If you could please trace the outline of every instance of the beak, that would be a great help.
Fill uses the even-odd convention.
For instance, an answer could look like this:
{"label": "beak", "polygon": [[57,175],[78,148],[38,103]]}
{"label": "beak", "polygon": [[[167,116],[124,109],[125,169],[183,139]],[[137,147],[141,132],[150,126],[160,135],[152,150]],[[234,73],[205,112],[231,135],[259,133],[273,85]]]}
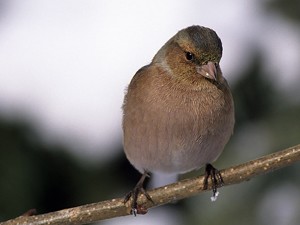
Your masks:
{"label": "beak", "polygon": [[217,70],[216,66],[214,62],[209,61],[207,64],[199,66],[197,66],[197,73],[198,73],[203,76],[209,79],[215,80],[216,82],[217,78]]}

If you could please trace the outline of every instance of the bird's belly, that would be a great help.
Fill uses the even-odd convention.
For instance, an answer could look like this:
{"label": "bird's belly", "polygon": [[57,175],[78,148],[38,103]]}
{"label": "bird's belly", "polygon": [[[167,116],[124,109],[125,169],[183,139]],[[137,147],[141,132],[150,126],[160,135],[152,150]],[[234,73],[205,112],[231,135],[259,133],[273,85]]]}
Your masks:
{"label": "bird's belly", "polygon": [[[216,88],[208,94],[203,91],[199,91],[187,93],[184,91],[171,89],[168,91],[166,86],[162,86],[166,89],[161,89],[160,92],[151,92],[151,95],[144,93],[143,98],[134,100],[135,107],[124,107],[123,127],[124,135],[124,149],[127,157],[133,166],[143,173],[145,169],[151,172],[172,173],[183,173],[187,171],[202,167],[204,164],[213,162],[219,156],[230,137],[233,130],[234,118],[232,100],[224,97],[224,93],[220,90]],[[148,89],[155,90],[152,86]]]}
{"label": "bird's belly", "polygon": [[136,124],[136,127],[132,126],[131,134],[131,138],[125,138],[126,142],[124,144],[126,154],[130,162],[141,172],[147,170],[151,172],[168,173],[182,173],[202,167],[204,164],[212,162],[218,157],[229,137],[222,137],[222,135],[217,132],[213,133],[208,129],[201,129],[201,127],[205,127],[209,125],[205,122],[194,118],[190,119],[186,118],[183,120],[169,115],[160,117],[160,119],[152,119],[144,123],[140,123]]}

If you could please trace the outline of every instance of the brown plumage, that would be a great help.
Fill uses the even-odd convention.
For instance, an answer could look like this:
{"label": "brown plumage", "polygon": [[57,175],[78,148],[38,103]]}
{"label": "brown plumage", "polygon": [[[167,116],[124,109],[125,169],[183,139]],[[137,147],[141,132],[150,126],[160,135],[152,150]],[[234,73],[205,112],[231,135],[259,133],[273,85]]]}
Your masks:
{"label": "brown plumage", "polygon": [[141,68],[135,75],[129,85],[124,100],[123,113],[124,150],[128,159],[134,167],[142,173],[146,171],[164,173],[182,173],[199,168],[216,160],[223,150],[233,131],[234,123],[234,106],[232,96],[227,82],[223,76],[219,64],[222,54],[222,43],[216,33],[211,29],[199,26],[192,26],[180,31],[165,44],[157,53],[150,64]]}

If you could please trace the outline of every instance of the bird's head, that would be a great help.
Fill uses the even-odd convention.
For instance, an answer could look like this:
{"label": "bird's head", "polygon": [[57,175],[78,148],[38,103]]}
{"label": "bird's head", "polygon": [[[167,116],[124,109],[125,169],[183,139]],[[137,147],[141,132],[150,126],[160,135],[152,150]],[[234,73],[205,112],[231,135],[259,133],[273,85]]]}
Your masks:
{"label": "bird's head", "polygon": [[168,71],[170,75],[181,81],[187,81],[185,82],[196,84],[202,80],[207,80],[218,83],[219,76],[221,76],[221,71],[219,65],[220,60],[222,56],[222,43],[216,32],[208,28],[200,26],[191,26],[180,31],[167,42],[158,52],[153,59],[153,63],[159,63]]}

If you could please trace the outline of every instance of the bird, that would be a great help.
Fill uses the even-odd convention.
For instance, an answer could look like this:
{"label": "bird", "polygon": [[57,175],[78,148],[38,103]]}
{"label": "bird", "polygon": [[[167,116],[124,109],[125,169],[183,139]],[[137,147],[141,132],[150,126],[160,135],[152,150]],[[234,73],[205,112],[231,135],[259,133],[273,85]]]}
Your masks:
{"label": "bird", "polygon": [[126,90],[122,107],[123,111],[122,127],[123,131],[123,146],[125,154],[130,163],[143,175],[133,190],[126,195],[124,203],[133,197],[131,208],[134,215],[138,212],[137,198],[142,192],[151,202],[152,200],[143,187],[143,183],[150,173],[173,174],[182,174],[205,166],[206,173],[203,188],[207,188],[207,180],[210,175],[213,182],[213,194],[216,195],[218,183],[223,183],[221,173],[211,165],[219,156],[232,135],[235,123],[233,98],[228,84],[222,73],[220,65],[223,49],[221,40],[215,31],[204,26],[192,25],[179,31],[164,44],[155,55],[150,64],[144,66],[136,72]]}

